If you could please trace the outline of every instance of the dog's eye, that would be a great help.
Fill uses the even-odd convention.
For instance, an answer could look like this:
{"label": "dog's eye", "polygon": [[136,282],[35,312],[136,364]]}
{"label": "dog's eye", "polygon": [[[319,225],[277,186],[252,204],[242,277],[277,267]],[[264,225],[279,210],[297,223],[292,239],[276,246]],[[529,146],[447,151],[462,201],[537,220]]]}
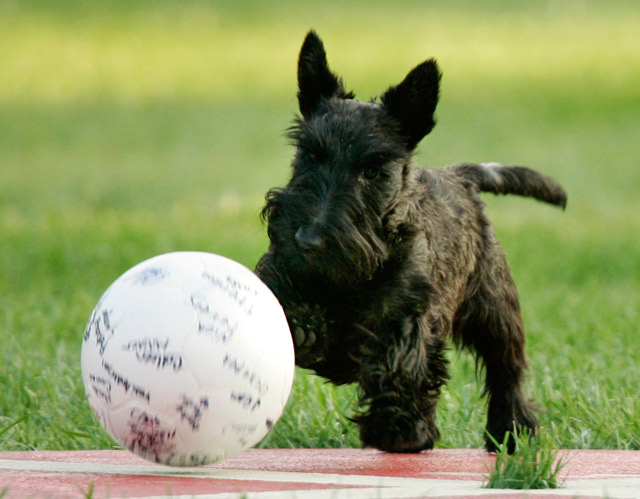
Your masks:
{"label": "dog's eye", "polygon": [[363,177],[368,180],[372,180],[376,178],[379,174],[379,169],[374,167],[367,167],[363,172]]}

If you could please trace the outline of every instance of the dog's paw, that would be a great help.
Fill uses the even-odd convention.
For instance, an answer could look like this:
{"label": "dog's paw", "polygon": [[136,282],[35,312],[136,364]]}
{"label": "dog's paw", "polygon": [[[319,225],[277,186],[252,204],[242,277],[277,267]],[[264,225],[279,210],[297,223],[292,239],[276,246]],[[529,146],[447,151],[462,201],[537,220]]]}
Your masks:
{"label": "dog's paw", "polygon": [[384,411],[373,413],[359,420],[362,444],[366,447],[373,447],[386,452],[403,453],[414,453],[434,448],[435,441],[439,438],[439,432],[433,420],[427,420],[419,418],[415,419],[401,412],[395,412],[390,408]]}
{"label": "dog's paw", "polygon": [[309,366],[323,359],[327,342],[327,331],[328,329],[324,311],[317,305],[302,304],[288,310],[288,314],[292,337],[295,346],[296,356],[296,363],[303,367]]}
{"label": "dog's paw", "polygon": [[316,336],[314,332],[309,329],[302,326],[296,324],[297,321],[293,320],[293,329],[292,331],[294,343],[296,346],[296,348],[308,348],[313,346],[316,342]]}

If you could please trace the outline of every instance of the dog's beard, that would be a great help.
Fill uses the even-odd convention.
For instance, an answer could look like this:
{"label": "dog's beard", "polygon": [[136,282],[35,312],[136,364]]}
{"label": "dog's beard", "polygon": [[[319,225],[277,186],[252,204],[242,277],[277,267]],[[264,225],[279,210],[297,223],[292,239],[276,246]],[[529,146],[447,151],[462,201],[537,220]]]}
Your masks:
{"label": "dog's beard", "polygon": [[267,203],[262,213],[263,219],[268,222],[268,231],[274,253],[278,255],[278,265],[285,267],[293,278],[311,279],[315,282],[346,287],[352,287],[372,279],[376,272],[387,259],[389,255],[389,249],[382,235],[383,231],[381,219],[369,216],[371,208],[365,212],[360,204],[343,199],[337,204],[341,208],[335,211],[329,210],[317,234],[323,241],[322,247],[310,249],[303,249],[296,240],[296,232],[302,227],[309,227],[310,220],[314,219],[313,197],[303,196],[285,189],[272,189],[267,196]]}
{"label": "dog's beard", "polygon": [[371,280],[376,272],[387,258],[388,250],[383,241],[374,233],[365,233],[354,229],[341,233],[339,237],[327,237],[326,247],[321,250],[312,252],[302,252],[298,249],[300,266],[294,270],[333,285],[344,287],[353,287],[363,282]]}
{"label": "dog's beard", "polygon": [[341,227],[330,227],[325,230],[323,248],[310,251],[300,248],[295,239],[296,228],[282,225],[280,220],[275,219],[270,222],[269,231],[272,243],[272,249],[278,256],[279,265],[284,266],[293,279],[299,278],[342,287],[352,287],[372,279],[377,271],[388,258],[389,250],[382,238],[372,231],[363,231],[348,223],[343,223]]}

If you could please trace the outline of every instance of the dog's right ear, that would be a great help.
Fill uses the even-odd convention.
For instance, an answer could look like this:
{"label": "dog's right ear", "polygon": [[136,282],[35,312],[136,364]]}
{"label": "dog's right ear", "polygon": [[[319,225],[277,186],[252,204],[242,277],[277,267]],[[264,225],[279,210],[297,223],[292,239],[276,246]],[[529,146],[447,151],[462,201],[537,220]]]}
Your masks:
{"label": "dog's right ear", "polygon": [[415,148],[419,141],[432,130],[435,125],[435,110],[438,102],[441,74],[434,59],[429,59],[414,68],[400,84],[391,87],[381,96],[381,100],[387,110],[401,124],[401,132],[405,138],[409,149]]}
{"label": "dog's right ear", "polygon": [[300,112],[306,119],[315,111],[322,100],[332,97],[352,98],[353,94],[346,92],[341,79],[329,70],[323,43],[315,31],[311,30],[307,35],[304,41],[300,52],[298,64],[298,99]]}

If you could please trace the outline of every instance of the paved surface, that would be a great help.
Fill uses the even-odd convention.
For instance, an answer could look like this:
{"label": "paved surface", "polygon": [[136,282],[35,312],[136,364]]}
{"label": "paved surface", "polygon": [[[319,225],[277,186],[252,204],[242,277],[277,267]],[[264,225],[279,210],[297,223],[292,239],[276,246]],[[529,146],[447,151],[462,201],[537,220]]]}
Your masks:
{"label": "paved surface", "polygon": [[640,451],[600,451],[596,450],[560,451],[568,461],[562,473],[565,478],[564,487],[556,490],[532,491],[491,490],[482,488],[483,480],[495,459],[481,450],[437,450],[421,454],[403,455],[382,453],[374,450],[346,449],[279,449],[275,450],[249,450],[238,456],[218,464],[199,468],[170,468],[149,463],[126,451],[89,451],[73,452],[57,451],[0,453],[0,498],[124,498],[235,498],[244,497],[260,499],[283,498],[396,498],[451,497],[460,498],[493,497],[511,499],[542,496],[548,498],[640,498]]}

